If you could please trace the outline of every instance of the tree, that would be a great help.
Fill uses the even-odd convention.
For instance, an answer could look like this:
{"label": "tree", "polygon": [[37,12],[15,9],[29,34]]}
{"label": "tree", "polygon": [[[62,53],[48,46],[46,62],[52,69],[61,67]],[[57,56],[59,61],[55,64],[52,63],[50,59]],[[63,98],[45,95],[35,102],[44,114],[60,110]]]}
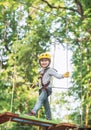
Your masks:
{"label": "tree", "polygon": [[[85,124],[88,125],[88,123],[91,104],[90,103],[90,79],[91,75],[90,71],[91,69],[90,65],[91,63],[90,54],[90,50],[91,44],[90,46],[91,37],[90,39],[91,27],[91,16],[90,12],[91,2],[88,0],[87,1],[83,0],[67,0],[69,1],[63,0],[59,1],[53,0],[40,0],[35,1],[33,0],[29,1],[29,0],[18,1],[10,0],[12,1],[4,1],[0,2],[0,42],[0,93],[1,93],[0,97],[2,101],[0,105],[0,111],[6,111],[10,110],[10,105],[14,112],[16,111],[20,113],[25,113],[29,108],[28,104],[34,105],[34,102],[37,95],[34,98],[32,92],[36,91],[31,90],[30,86],[32,82],[36,82],[36,78],[38,77],[38,62],[37,58],[40,53],[50,49],[50,45],[55,43],[60,44],[64,47],[68,44],[68,49],[70,49],[73,53],[72,59],[72,63],[74,67],[72,78],[72,89],[70,89],[70,96],[74,96],[76,101],[77,100],[82,102],[80,107],[83,107],[81,115],[79,109],[75,110],[69,118],[74,119],[76,115],[80,118],[81,117],[84,123],[85,118],[87,119]],[[89,113],[86,113],[86,110],[89,110]],[[13,100],[11,102],[11,96]],[[26,105],[26,111],[24,109]],[[27,94],[28,96],[30,98],[27,98]],[[31,97],[30,95],[31,92]]]}

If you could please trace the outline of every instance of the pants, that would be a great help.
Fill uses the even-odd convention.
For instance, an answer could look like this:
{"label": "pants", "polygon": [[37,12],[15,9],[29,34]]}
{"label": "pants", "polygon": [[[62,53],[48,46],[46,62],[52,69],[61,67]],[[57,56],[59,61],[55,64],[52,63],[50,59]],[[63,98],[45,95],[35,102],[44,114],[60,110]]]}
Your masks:
{"label": "pants", "polygon": [[42,89],[42,90],[36,103],[33,109],[31,110],[35,113],[39,112],[38,111],[42,106],[43,105],[45,109],[46,118],[49,120],[51,120],[52,119],[51,114],[50,106],[49,102],[48,97],[51,93],[51,92],[52,91],[48,90],[48,94],[45,89]]}

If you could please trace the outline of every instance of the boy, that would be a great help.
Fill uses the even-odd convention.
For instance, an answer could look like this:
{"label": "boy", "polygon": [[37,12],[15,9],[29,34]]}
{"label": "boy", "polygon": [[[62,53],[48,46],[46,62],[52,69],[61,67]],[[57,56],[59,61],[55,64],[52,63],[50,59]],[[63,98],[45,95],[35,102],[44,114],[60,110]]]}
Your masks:
{"label": "boy", "polygon": [[48,102],[48,97],[51,95],[52,91],[52,87],[51,80],[52,76],[53,76],[59,79],[66,78],[70,77],[69,76],[69,72],[67,72],[62,75],[63,74],[58,74],[56,70],[52,68],[49,67],[49,66],[51,62],[51,55],[48,53],[43,53],[39,55],[39,63],[41,67],[42,68],[40,72],[39,83],[39,97],[34,107],[30,112],[28,115],[36,115],[36,114],[41,107],[43,105],[45,109],[46,119],[51,120],[52,120],[51,112],[50,107],[49,100]]}

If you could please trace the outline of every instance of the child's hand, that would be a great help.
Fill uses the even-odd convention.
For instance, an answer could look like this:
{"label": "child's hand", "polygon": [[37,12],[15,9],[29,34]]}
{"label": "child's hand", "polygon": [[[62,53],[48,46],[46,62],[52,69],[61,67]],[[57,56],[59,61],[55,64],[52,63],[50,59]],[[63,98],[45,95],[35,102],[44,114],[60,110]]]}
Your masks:
{"label": "child's hand", "polygon": [[64,79],[65,78],[68,78],[69,76],[69,72],[67,72],[63,74]]}
{"label": "child's hand", "polygon": [[31,84],[31,88],[35,88],[37,86],[35,84]]}

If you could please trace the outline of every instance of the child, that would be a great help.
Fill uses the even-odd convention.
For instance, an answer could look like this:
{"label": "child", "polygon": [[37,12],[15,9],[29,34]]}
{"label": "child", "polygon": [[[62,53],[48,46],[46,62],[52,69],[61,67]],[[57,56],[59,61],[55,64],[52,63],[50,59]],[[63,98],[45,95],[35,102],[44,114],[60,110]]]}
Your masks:
{"label": "child", "polygon": [[52,92],[52,87],[51,80],[52,76],[53,76],[59,79],[66,78],[70,77],[69,76],[69,72],[67,72],[62,75],[63,74],[58,74],[56,70],[52,68],[49,67],[49,66],[51,62],[51,55],[48,53],[43,53],[39,55],[39,63],[41,67],[42,68],[40,72],[39,83],[39,97],[34,107],[30,112],[28,115],[36,115],[36,114],[41,107],[43,105],[45,109],[46,119],[51,120],[52,120],[51,112],[49,103],[48,98],[51,94]]}

